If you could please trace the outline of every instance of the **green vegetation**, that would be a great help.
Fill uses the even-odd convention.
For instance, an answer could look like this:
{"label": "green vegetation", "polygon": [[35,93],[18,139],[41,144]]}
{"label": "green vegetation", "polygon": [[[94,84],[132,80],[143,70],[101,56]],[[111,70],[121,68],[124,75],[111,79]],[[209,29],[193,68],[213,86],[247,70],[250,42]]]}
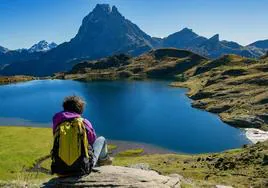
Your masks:
{"label": "green vegetation", "polygon": [[45,128],[20,127],[2,127],[1,125],[0,130],[0,176],[2,180],[11,179],[37,178],[44,177],[44,174],[37,174],[33,175],[28,173],[23,172],[31,167],[32,167],[36,160],[40,158],[49,154],[51,149],[52,143],[52,134],[51,129]]}
{"label": "green vegetation", "polygon": [[123,151],[117,154],[116,156],[119,157],[132,157],[139,156],[145,151],[142,149],[133,149],[129,150]]}
{"label": "green vegetation", "polygon": [[108,151],[112,151],[117,149],[117,145],[112,144],[108,144]]}
{"label": "green vegetation", "polygon": [[[218,184],[234,185],[236,187],[262,186],[266,185],[266,179],[268,176],[268,142],[265,142],[239,149],[236,149],[220,153],[195,155],[164,154],[143,155],[143,149],[126,150],[116,154],[113,165],[127,166],[139,163],[148,163],[152,169],[157,171],[162,174],[168,174],[177,173],[193,180],[196,185],[208,186]],[[47,128],[15,127],[0,127],[0,176],[0,180],[11,180],[31,182],[41,181],[44,179],[52,178],[52,176],[41,173],[33,172],[26,172],[26,170],[31,168],[35,164],[36,160],[48,155],[52,146],[52,136],[51,129]],[[49,170],[50,162],[49,157],[40,166]],[[117,145],[109,145],[109,149],[116,149]],[[186,187],[191,185],[184,184]]]}
{"label": "green vegetation", "polygon": [[250,147],[241,149],[237,149],[224,152],[211,154],[189,155],[167,154],[161,154],[138,156],[134,155],[130,156],[116,156],[115,158],[114,165],[124,166],[128,166],[139,163],[148,163],[152,169],[164,175],[176,173],[193,180],[196,185],[204,187],[205,186],[210,187],[216,184],[231,185],[235,187],[250,187],[250,185],[254,187],[259,187],[267,185],[266,179],[268,176],[268,142],[264,143],[260,143]]}

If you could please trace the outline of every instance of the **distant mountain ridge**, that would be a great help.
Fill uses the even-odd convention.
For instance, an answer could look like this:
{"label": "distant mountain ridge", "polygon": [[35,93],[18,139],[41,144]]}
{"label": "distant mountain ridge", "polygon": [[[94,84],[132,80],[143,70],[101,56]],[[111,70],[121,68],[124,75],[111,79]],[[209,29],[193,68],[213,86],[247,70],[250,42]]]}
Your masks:
{"label": "distant mountain ridge", "polygon": [[[243,46],[231,41],[220,41],[218,34],[208,39],[195,33],[190,28],[185,28],[180,31],[170,35],[167,37],[162,39],[149,36],[136,25],[124,17],[115,6],[111,6],[107,4],[97,4],[95,8],[84,18],[78,32],[75,37],[68,42],[64,42],[56,47],[49,50],[39,50],[39,46],[46,46],[42,49],[47,49],[48,44],[33,46],[34,51],[43,53],[38,58],[28,59],[24,62],[17,63],[13,63],[3,69],[0,74],[10,75],[17,74],[26,74],[42,76],[45,75],[50,75],[57,72],[70,70],[73,65],[81,59],[93,60],[121,53],[126,53],[135,56],[140,55],[153,49],[167,47],[171,47],[189,50],[204,56],[212,58],[216,58],[225,54],[235,54],[243,56],[256,58],[265,54],[265,50],[261,48],[249,46]],[[0,59],[2,62],[2,58],[0,55]]]}
{"label": "distant mountain ridge", "polygon": [[0,47],[0,70],[12,63],[17,64],[15,63],[20,63],[23,61],[27,61],[37,59],[43,54],[48,51],[58,46],[57,45],[55,42],[49,43],[47,41],[43,40],[34,45],[30,48],[28,49],[24,49],[10,50],[1,46]]}
{"label": "distant mountain ridge", "polygon": [[33,45],[32,47],[27,50],[32,53],[35,52],[44,52],[52,49],[58,46],[57,45],[57,44],[53,42],[49,43],[47,41],[43,40],[39,42],[38,43]]}
{"label": "distant mountain ridge", "polygon": [[259,48],[265,49],[268,50],[268,39],[266,40],[260,40],[250,44],[247,46],[253,46]]}

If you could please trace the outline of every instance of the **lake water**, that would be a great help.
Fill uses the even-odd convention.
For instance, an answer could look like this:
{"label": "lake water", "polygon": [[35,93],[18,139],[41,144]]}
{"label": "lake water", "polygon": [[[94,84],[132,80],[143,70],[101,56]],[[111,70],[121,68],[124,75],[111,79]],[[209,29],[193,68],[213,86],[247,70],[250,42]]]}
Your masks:
{"label": "lake water", "polygon": [[82,83],[82,82],[58,80],[43,80],[41,81],[33,81],[22,83],[0,86],[0,125],[23,125],[50,127],[53,114],[61,110],[61,104],[64,97],[73,94],[81,96],[86,100],[87,104],[84,116],[91,121],[98,135],[102,135],[109,139],[116,140],[132,141],[150,144],[178,152],[191,153],[216,152],[238,147],[249,142],[242,131],[227,125],[220,121],[217,115],[200,110],[191,107],[191,101],[186,95],[187,89],[175,88],[169,87],[166,81],[109,81]]}

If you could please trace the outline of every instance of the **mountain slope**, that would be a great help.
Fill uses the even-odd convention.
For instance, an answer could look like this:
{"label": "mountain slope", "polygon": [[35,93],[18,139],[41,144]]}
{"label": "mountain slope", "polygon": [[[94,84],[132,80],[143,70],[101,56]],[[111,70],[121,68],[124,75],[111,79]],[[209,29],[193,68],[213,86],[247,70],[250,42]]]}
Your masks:
{"label": "mountain slope", "polygon": [[0,53],[5,53],[9,51],[10,50],[1,46],[0,47]]}
{"label": "mountain slope", "polygon": [[266,40],[260,40],[250,44],[247,46],[253,46],[258,48],[262,48],[263,49],[268,50],[268,39]]}
{"label": "mountain slope", "polygon": [[163,45],[165,47],[171,47],[184,49],[196,47],[201,44],[207,40],[206,38],[198,35],[188,28],[185,28],[180,31],[170,35],[167,37],[162,40],[164,40]]}

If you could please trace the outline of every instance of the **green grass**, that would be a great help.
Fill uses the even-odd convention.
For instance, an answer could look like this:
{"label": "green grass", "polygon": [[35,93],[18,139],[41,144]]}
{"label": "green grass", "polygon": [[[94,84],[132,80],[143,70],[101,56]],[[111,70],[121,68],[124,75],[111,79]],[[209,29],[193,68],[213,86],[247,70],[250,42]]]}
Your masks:
{"label": "green grass", "polygon": [[30,167],[34,164],[35,160],[46,155],[50,152],[52,144],[52,134],[51,129],[47,128],[42,128],[20,127],[13,127],[0,127],[0,179],[4,180],[11,179],[23,179],[23,177],[30,178],[37,178],[46,176],[40,173],[38,176],[28,173],[25,174],[23,171]]}
{"label": "green grass", "polygon": [[[268,165],[263,165],[262,160],[268,156],[268,142],[258,144],[245,148],[235,149],[220,153],[210,154],[191,155],[173,154],[165,154],[143,155],[143,149],[134,149],[123,151],[115,155],[113,165],[123,166],[127,166],[139,163],[148,163],[151,169],[155,170],[161,174],[166,175],[176,173],[182,175],[186,178],[192,179],[196,185],[202,186],[209,186],[217,184],[221,184],[232,185],[236,187],[248,187],[252,184],[258,186],[263,184],[268,174]],[[7,181],[24,182],[44,181],[53,177],[40,173],[29,173],[24,171],[34,164],[36,160],[49,154],[52,146],[52,134],[51,129],[47,128],[15,127],[6,127],[0,126],[0,187],[1,185],[1,180]],[[234,162],[236,167],[225,170],[218,169],[215,165],[220,158],[225,162]],[[46,168],[50,168],[50,161],[49,159],[40,165]],[[110,150],[118,148],[116,145],[108,145]],[[183,187],[189,187],[187,183]]]}
{"label": "green grass", "polygon": [[110,152],[116,149],[117,149],[117,145],[112,144],[108,144],[108,151],[110,151]]}
{"label": "green grass", "polygon": [[117,154],[116,156],[119,157],[133,157],[141,155],[144,151],[143,149],[133,149],[129,150],[123,151]]}

